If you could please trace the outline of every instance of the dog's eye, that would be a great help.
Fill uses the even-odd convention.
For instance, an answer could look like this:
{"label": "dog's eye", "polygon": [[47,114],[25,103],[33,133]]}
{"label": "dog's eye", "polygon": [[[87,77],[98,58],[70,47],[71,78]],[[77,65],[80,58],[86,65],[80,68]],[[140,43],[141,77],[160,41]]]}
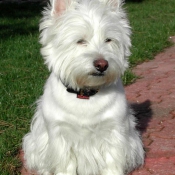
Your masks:
{"label": "dog's eye", "polygon": [[81,39],[77,41],[77,44],[84,45],[86,44],[86,41],[83,39]]}
{"label": "dog's eye", "polygon": [[108,38],[104,40],[106,41],[104,42],[108,43],[112,41],[112,39]]}

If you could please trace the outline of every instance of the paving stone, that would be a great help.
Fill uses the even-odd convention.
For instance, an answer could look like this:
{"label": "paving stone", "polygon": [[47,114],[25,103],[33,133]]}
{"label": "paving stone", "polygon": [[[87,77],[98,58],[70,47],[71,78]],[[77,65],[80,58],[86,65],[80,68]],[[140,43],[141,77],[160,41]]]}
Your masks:
{"label": "paving stone", "polygon": [[165,117],[161,119],[161,124],[163,127],[164,123],[168,122],[169,123],[174,123],[175,121],[175,119],[171,113],[171,110]]}
{"label": "paving stone", "polygon": [[[169,95],[170,93],[170,91],[169,90],[174,88],[170,85],[172,84],[168,82],[162,82],[164,81],[157,83],[150,84],[152,85],[149,86],[150,94],[151,92],[158,93],[164,93],[160,95],[164,96],[162,95],[166,94]],[[166,83],[166,85],[164,84]]]}
{"label": "paving stone", "polygon": [[174,109],[175,105],[175,100],[170,98],[169,96],[166,97],[170,100],[169,101],[165,100],[165,99],[160,102],[159,104],[159,108],[165,109],[165,111],[169,112]]}
{"label": "paving stone", "polygon": [[160,64],[156,69],[157,72],[162,72],[166,73],[170,70],[173,70],[174,69],[174,65],[172,63],[170,64],[164,64],[161,66]]}
{"label": "paving stone", "polygon": [[165,127],[161,125],[161,121],[162,121],[159,117],[158,119],[156,118],[157,119],[152,119],[148,124],[147,133],[148,131],[149,135],[152,133],[156,132],[157,134],[157,132],[161,132],[161,130]]}
{"label": "paving stone", "polygon": [[174,157],[170,158],[166,158],[164,157],[162,158],[157,159],[153,158],[146,158],[144,167],[138,170],[137,170],[130,175],[175,175],[175,159]]}
{"label": "paving stone", "polygon": [[154,132],[150,133],[150,136],[153,136],[166,139],[175,139],[175,123],[172,123],[165,121],[163,122],[162,123],[162,129],[159,131]]}
{"label": "paving stone", "polygon": [[136,101],[141,102],[145,101],[146,100],[150,100],[152,102],[160,103],[162,101],[161,97],[161,93],[157,93],[155,94],[154,92],[154,94],[149,91],[141,91],[139,94],[139,96],[137,96]]}
{"label": "paving stone", "polygon": [[138,170],[134,171],[136,172],[131,173],[131,175],[151,175],[149,171],[146,169],[142,169]]}
{"label": "paving stone", "polygon": [[173,110],[169,113],[172,114],[174,117],[172,118],[175,118],[175,114],[175,110]]}
{"label": "paving stone", "polygon": [[145,166],[150,173],[150,174],[157,175],[175,175],[175,157],[168,158],[164,157],[158,159],[152,158],[154,159],[147,159],[145,165]]}
{"label": "paving stone", "polygon": [[128,86],[125,87],[125,92],[128,93],[126,92],[133,93],[137,93],[143,90],[147,90],[148,88],[149,83],[141,82],[143,81],[138,81],[138,83],[136,84],[132,84]]}
{"label": "paving stone", "polygon": [[[162,53],[158,54],[155,59],[149,62],[146,62],[137,66],[134,71],[137,75],[141,75],[143,77],[137,81],[134,86],[137,87],[137,95],[135,98],[135,102],[142,104],[146,100],[150,101],[151,114],[149,122],[145,118],[141,116],[145,113],[141,113],[139,117],[141,121],[140,124],[145,126],[146,127],[142,133],[143,142],[146,152],[145,166],[133,172],[132,175],[153,175],[175,175],[175,82],[175,45]],[[149,84],[146,89],[142,89],[142,85],[139,92],[139,83],[143,81],[145,84]],[[131,93],[130,89],[125,89],[128,90],[127,94]],[[175,41],[175,37],[173,37],[174,42]],[[132,93],[133,98],[135,96]],[[148,124],[144,125],[144,122]],[[131,99],[134,100],[134,98]],[[142,128],[142,126],[139,127]]]}
{"label": "paving stone", "polygon": [[148,151],[147,156],[152,158],[163,157],[163,156],[166,157],[171,157],[173,154],[175,157],[175,139],[161,138],[160,138],[157,136],[150,134],[150,137],[149,138],[154,141],[148,146],[146,147],[149,148],[149,153]]}
{"label": "paving stone", "polygon": [[150,143],[154,142],[149,138],[144,138],[143,141],[143,143],[146,150],[148,146],[152,144]]}
{"label": "paving stone", "polygon": [[154,102],[151,106],[152,108],[153,116],[151,117],[155,118],[159,118],[163,119],[167,117],[168,115],[169,117],[169,112],[173,109],[171,108],[166,108],[166,106],[162,105],[161,107],[160,104],[154,104]]}
{"label": "paving stone", "polygon": [[145,68],[139,70],[133,71],[133,72],[139,76],[139,77],[147,79],[148,78],[150,78],[150,76],[153,77],[152,74],[153,76],[152,71],[152,69],[146,70],[143,69]]}

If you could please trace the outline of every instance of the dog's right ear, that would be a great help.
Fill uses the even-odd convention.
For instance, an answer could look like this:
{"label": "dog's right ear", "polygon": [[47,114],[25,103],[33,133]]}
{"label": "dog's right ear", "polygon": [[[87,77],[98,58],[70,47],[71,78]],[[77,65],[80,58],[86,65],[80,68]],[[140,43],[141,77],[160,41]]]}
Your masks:
{"label": "dog's right ear", "polygon": [[52,9],[51,12],[51,16],[60,15],[64,12],[70,3],[70,0],[51,0],[51,5]]}

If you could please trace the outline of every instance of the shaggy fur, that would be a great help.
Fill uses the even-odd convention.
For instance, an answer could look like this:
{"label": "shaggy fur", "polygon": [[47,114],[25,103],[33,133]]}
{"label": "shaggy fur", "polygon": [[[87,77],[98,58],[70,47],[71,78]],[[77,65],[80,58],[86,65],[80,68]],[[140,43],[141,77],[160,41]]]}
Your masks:
{"label": "shaggy fur", "polygon": [[[139,134],[135,129],[136,123],[132,112],[129,108],[126,100],[122,83],[120,78],[128,66],[127,60],[130,53],[129,49],[131,45],[130,40],[130,28],[125,13],[122,8],[122,4],[121,0],[53,0],[43,13],[43,18],[40,27],[41,32],[40,39],[42,46],[41,52],[49,69],[51,74],[46,83],[43,94],[37,103],[37,109],[31,124],[31,130],[23,139],[23,147],[27,168],[32,171],[36,171],[41,175],[124,175],[143,164],[144,158],[144,153],[141,140]],[[77,91],[88,88],[100,91],[88,99],[81,99],[77,98],[76,94],[68,92],[67,87]],[[106,60],[108,66],[106,70],[100,72],[94,65],[95,60]]]}

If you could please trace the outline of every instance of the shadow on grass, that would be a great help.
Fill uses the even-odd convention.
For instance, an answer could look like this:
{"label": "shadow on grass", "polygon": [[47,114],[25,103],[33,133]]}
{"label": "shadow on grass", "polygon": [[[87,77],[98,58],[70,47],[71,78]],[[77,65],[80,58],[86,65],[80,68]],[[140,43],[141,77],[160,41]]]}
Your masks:
{"label": "shadow on grass", "polygon": [[45,3],[34,2],[36,3],[25,2],[27,3],[4,3],[0,4],[0,11],[1,17],[6,17],[14,19],[17,18],[25,18],[23,17],[28,18],[34,17],[39,14],[40,14],[41,11],[44,4]]}
{"label": "shadow on grass", "polygon": [[0,33],[1,37],[0,38],[3,39],[12,38],[13,36],[22,35],[29,35],[29,34],[38,32],[38,27],[36,26],[37,27],[32,26],[34,27],[30,26],[26,26],[25,22],[19,22],[21,23],[11,24],[0,25]]}
{"label": "shadow on grass", "polygon": [[14,37],[14,36],[23,35],[28,35],[32,33],[38,32],[38,24],[41,17],[41,13],[44,4],[38,3],[24,3],[20,4],[14,3],[3,3],[1,4],[0,5],[0,36],[1,40],[2,40]]}
{"label": "shadow on grass", "polygon": [[[30,2],[20,3],[1,3],[0,6],[0,38],[1,40],[5,40],[9,38],[12,39],[13,37],[25,35],[29,35],[34,33],[38,33],[38,29],[39,21],[41,17],[41,11],[43,10],[43,6],[44,6],[48,3],[46,2],[48,1],[44,0],[40,2],[33,2],[35,3]],[[126,2],[141,2],[144,0],[126,0]]]}

